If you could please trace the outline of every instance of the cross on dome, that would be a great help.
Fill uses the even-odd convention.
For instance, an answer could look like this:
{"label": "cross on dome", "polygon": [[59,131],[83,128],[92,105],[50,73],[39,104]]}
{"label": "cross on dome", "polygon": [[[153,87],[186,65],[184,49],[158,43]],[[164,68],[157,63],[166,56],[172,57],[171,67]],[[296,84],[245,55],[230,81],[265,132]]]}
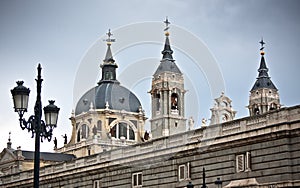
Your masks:
{"label": "cross on dome", "polygon": [[166,26],[164,30],[165,32],[166,30],[166,35],[170,33],[168,32],[169,28],[170,23],[171,24],[168,20],[168,17],[166,17],[166,20],[164,22]]}
{"label": "cross on dome", "polygon": [[110,43],[115,42],[115,39],[113,39],[110,37],[114,35],[112,34],[110,29],[109,29],[107,34],[106,32],[107,38],[105,41],[108,43],[106,44],[112,44]]}
{"label": "cross on dome", "polygon": [[8,140],[10,143],[11,139],[11,132],[9,132],[9,138]]}
{"label": "cross on dome", "polygon": [[265,47],[264,46],[265,42],[263,41],[263,37],[259,43],[261,44],[260,53],[262,56],[265,54],[264,49]]}
{"label": "cross on dome", "polygon": [[263,41],[263,37],[259,43],[261,44],[261,46],[260,50],[263,51],[265,42]]}

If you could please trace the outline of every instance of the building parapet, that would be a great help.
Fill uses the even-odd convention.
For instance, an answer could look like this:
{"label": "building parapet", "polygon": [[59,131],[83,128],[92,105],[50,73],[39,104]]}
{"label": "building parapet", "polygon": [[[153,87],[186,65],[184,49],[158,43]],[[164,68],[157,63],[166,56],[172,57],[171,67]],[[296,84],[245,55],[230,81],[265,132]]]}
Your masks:
{"label": "building parapet", "polygon": [[[255,116],[247,117],[220,124],[212,125],[174,135],[153,139],[144,143],[119,148],[107,151],[97,154],[81,158],[74,159],[73,161],[63,162],[56,164],[42,167],[40,173],[41,181],[49,179],[55,174],[66,175],[81,171],[88,171],[97,168],[103,168],[114,165],[119,165],[130,164],[131,161],[145,160],[151,158],[168,156],[170,158],[174,153],[178,153],[184,151],[199,148],[199,149],[216,144],[221,144],[249,137],[261,136],[262,135],[287,130],[300,129],[300,105],[292,107],[285,108],[264,114]],[[32,181],[33,174],[33,170],[30,170],[8,175],[0,176],[0,185],[3,184],[21,181]]]}

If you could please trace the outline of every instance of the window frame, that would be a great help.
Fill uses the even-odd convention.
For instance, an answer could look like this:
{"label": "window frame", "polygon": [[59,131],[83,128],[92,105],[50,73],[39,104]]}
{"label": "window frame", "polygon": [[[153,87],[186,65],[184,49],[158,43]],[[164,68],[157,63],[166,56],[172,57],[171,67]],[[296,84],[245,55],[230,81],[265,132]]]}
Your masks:
{"label": "window frame", "polygon": [[[190,162],[187,162],[187,163],[179,165],[178,166],[178,181],[189,180],[190,180],[191,174],[191,169]],[[182,175],[182,169],[183,171],[183,178]]]}
{"label": "window frame", "polygon": [[248,151],[248,152],[243,153],[236,155],[236,172],[238,173],[243,172],[247,172],[251,171],[251,152]]}
{"label": "window frame", "polygon": [[101,188],[101,181],[99,180],[94,180],[93,183],[93,188]]}
{"label": "window frame", "polygon": [[134,188],[138,188],[143,186],[143,173],[141,172],[134,172],[136,173],[132,173],[132,187]]}
{"label": "window frame", "polygon": [[238,154],[240,155],[236,155],[236,171],[237,173],[242,172],[246,171],[245,170],[245,159],[244,154]]}
{"label": "window frame", "polygon": [[[134,129],[134,126],[131,125],[130,122],[127,122],[121,121],[119,122],[113,123],[113,125],[110,132],[112,137],[113,137],[120,140],[121,139],[123,138],[128,141],[136,141],[136,133]],[[124,133],[126,134],[125,136],[123,135]]]}
{"label": "window frame", "polygon": [[[178,168],[178,180],[181,181],[185,180],[186,178],[186,174],[185,176],[186,172],[186,166],[184,163],[183,165],[179,165]],[[183,178],[181,177],[182,173],[183,173]],[[183,168],[183,172],[182,171]]]}

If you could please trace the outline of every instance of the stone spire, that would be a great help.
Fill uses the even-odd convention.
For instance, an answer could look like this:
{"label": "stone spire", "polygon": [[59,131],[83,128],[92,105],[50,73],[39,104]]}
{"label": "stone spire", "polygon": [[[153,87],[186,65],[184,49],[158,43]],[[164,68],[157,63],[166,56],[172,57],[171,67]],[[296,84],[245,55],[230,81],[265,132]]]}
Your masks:
{"label": "stone spire", "polygon": [[163,56],[161,62],[154,75],[158,75],[162,73],[163,72],[170,72],[182,74],[182,73],[175,63],[175,61],[173,58],[172,53],[173,55],[173,51],[171,48],[169,37],[170,34],[169,31],[170,26],[169,28],[170,23],[168,20],[168,18],[166,18],[166,20],[164,22],[166,26],[164,30],[165,32],[166,39],[165,40],[164,48],[161,53],[163,54]]}
{"label": "stone spire", "polygon": [[166,60],[174,61],[172,56],[173,52],[171,48],[169,38],[169,34],[170,34],[168,30],[169,30],[169,26],[170,22],[169,23],[168,18],[166,18],[166,20],[164,22],[166,26],[165,30],[164,28],[166,38],[165,41],[165,43],[163,51],[162,50],[163,58],[161,59]]}
{"label": "stone spire", "polygon": [[162,50],[163,58],[161,59],[165,60],[174,61],[173,57],[172,56],[173,52],[170,45],[169,38],[169,33],[164,34],[166,35],[165,43],[163,51]]}
{"label": "stone spire", "polygon": [[279,109],[281,107],[280,102],[278,90],[271,80],[268,74],[268,70],[269,70],[266,65],[265,58],[264,59],[265,52],[263,51],[265,42],[264,43],[263,38],[259,43],[261,44],[260,53],[261,57],[260,64],[258,71],[259,72],[258,76],[254,85],[250,91],[249,103],[248,108],[251,116],[262,114],[270,111],[273,110]]}
{"label": "stone spire", "polygon": [[110,82],[111,83],[119,83],[116,78],[116,70],[118,67],[118,65],[116,64],[111,51],[111,46],[112,42],[115,42],[115,39],[111,39],[112,34],[109,28],[109,30],[107,34],[107,39],[105,40],[107,43],[107,49],[105,57],[100,67],[102,68],[102,77],[98,84]]}
{"label": "stone spire", "polygon": [[265,52],[263,51],[265,42],[264,43],[263,38],[260,42],[261,46],[260,50],[261,58],[260,65],[258,71],[259,73],[256,81],[254,85],[251,90],[252,91],[256,90],[260,88],[266,88],[273,89],[277,90],[277,89],[271,80],[268,74],[268,68],[267,68],[264,56]]}
{"label": "stone spire", "polygon": [[113,41],[114,43],[115,41],[115,39],[112,39],[111,36],[113,36],[113,35],[110,30],[110,28],[107,34],[108,37],[105,41],[107,42],[107,46],[108,46],[105,58],[103,61],[105,63],[114,63],[115,61],[113,58],[111,50],[111,47],[110,47]]}

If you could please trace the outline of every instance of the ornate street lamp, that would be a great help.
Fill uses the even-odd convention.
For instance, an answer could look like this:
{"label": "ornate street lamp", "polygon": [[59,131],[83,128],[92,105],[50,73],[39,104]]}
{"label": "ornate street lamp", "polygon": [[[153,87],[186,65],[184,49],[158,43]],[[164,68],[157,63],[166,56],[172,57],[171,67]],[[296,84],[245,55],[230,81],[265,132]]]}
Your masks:
{"label": "ornate street lamp", "polygon": [[188,188],[194,188],[194,184],[193,186],[192,182],[190,182],[185,186]]}
{"label": "ornate street lamp", "polygon": [[34,188],[39,188],[39,179],[40,157],[40,141],[43,142],[43,138],[50,141],[52,137],[52,132],[55,127],[56,129],[59,109],[55,104],[54,106],[54,100],[49,100],[49,105],[44,108],[44,112],[46,124],[41,118],[42,116],[41,91],[41,85],[43,80],[41,77],[41,65],[39,64],[37,69],[38,71],[38,75],[36,80],[37,84],[37,96],[35,105],[34,110],[34,114],[29,117],[27,121],[23,117],[24,113],[27,112],[28,105],[28,101],[30,90],[23,85],[24,81],[18,81],[17,86],[13,89],[11,91],[13,98],[15,112],[19,113],[19,118],[20,126],[22,130],[26,129],[32,132],[32,138],[35,134],[35,143],[34,166]]}
{"label": "ornate street lamp", "polygon": [[216,178],[218,179],[215,181],[215,185],[216,184],[218,188],[221,188],[222,186],[222,182],[220,178]]}

